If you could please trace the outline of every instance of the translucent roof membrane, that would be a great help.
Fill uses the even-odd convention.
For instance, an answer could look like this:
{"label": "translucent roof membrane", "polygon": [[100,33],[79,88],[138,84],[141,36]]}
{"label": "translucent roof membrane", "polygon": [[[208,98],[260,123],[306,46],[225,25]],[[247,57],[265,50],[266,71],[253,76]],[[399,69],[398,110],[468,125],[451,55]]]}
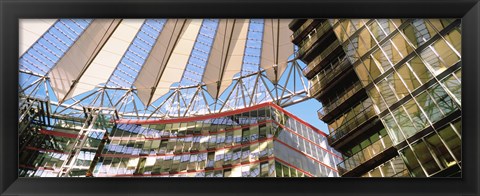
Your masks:
{"label": "translucent roof membrane", "polygon": [[218,19],[207,19],[203,21],[201,29],[194,46],[192,53],[190,57],[183,76],[180,82],[180,86],[187,86],[196,85],[200,83],[202,78],[211,48],[218,24]]}
{"label": "translucent roof membrane", "polygon": [[164,26],[166,19],[147,19],[126,52],[107,83],[107,86],[116,87],[124,87],[126,88],[131,87],[150,52],[153,46]]}
{"label": "translucent roof membrane", "polygon": [[88,27],[92,20],[90,19],[60,19],[25,53],[19,58],[19,66],[20,70],[28,71],[45,76],[49,71],[59,60],[66,52],[69,48],[78,38],[87,27]]}
{"label": "translucent roof membrane", "polygon": [[[58,96],[59,90],[52,87],[54,77],[44,78],[37,89],[35,81],[38,77],[50,75],[71,52],[74,47],[94,27],[95,21],[88,19],[64,19],[53,22],[50,29],[45,28],[42,32],[46,32],[20,57],[20,89],[26,96],[45,97],[55,102],[54,105],[61,105],[58,113],[64,114],[77,109],[81,114],[81,107],[115,107],[123,118],[175,118],[227,111],[274,100],[282,106],[306,99],[308,84],[302,86],[302,77],[294,74],[283,74],[283,70],[273,73],[278,75],[273,78],[284,78],[276,84],[272,83],[272,63],[266,66],[265,70],[259,65],[270,57],[268,52],[262,51],[265,27],[271,35],[274,31],[272,25],[265,25],[265,19],[248,19],[248,23],[237,24],[241,29],[229,40],[241,44],[231,48],[231,54],[214,51],[217,36],[223,36],[218,31],[224,19],[203,19],[193,24],[188,23],[185,30],[195,27],[188,40],[176,39],[173,44],[187,43],[189,47],[179,47],[177,52],[153,55],[156,43],[167,44],[162,38],[164,32],[166,37],[173,36],[173,32],[167,31],[168,19],[148,19],[137,22],[130,32],[117,27],[112,33],[123,33],[129,35],[129,40],[119,45],[123,48],[116,53],[106,46],[95,52],[101,54],[112,53],[102,58],[95,54],[95,59],[89,64],[80,63],[86,70],[69,70],[65,72],[73,76],[58,82],[81,80],[76,83],[68,82],[61,86],[72,93],[72,97]],[[166,57],[164,70],[152,73],[147,69],[148,59],[157,56]],[[235,56],[234,63],[219,62],[223,67],[214,66],[209,68],[209,61],[215,58],[223,58],[229,55]],[[157,82],[150,82],[141,87],[136,82],[150,77]],[[206,72],[215,77],[207,85],[204,80]],[[296,69],[298,65],[290,62],[286,73]],[[160,69],[159,63],[152,63],[150,67]],[[98,72],[99,68],[107,69],[108,73]],[[141,93],[145,89],[155,93]],[[116,40],[103,40],[107,44]],[[97,46],[104,42],[94,41]],[[286,58],[282,58],[280,63],[285,63]],[[280,56],[290,55],[283,52]],[[215,92],[208,89],[218,88]],[[180,36],[180,32],[176,32],[176,37]],[[82,93],[76,94],[78,88]],[[269,76],[265,71],[271,71]],[[290,36],[290,32],[283,32]],[[142,70],[148,72],[143,75]],[[58,74],[63,77],[67,74]],[[95,79],[85,80],[90,77]]]}
{"label": "translucent roof membrane", "polygon": [[241,75],[245,75],[258,72],[259,68],[262,42],[263,33],[264,19],[251,19],[247,39],[247,44],[246,44],[244,60]]}

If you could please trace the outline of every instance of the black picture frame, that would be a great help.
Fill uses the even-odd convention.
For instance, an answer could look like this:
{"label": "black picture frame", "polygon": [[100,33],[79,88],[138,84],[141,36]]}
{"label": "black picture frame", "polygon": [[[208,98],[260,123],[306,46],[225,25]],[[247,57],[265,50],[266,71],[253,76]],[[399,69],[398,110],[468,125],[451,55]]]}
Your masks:
{"label": "black picture frame", "polygon": [[[418,195],[480,195],[479,182],[480,172],[479,133],[480,93],[479,89],[480,23],[480,4],[478,0],[339,0],[289,0],[285,1],[275,0],[244,0],[240,1],[196,0],[171,0],[155,1],[145,0],[139,1],[101,0],[97,1],[59,0],[0,0],[0,43],[1,47],[0,86],[0,195],[66,195],[70,194],[83,195],[89,194],[93,195],[108,194],[120,195],[145,194],[164,195],[183,194],[203,194],[258,195],[262,194],[289,195]],[[265,18],[462,18],[462,59],[463,66],[462,99],[463,149],[462,178],[294,178],[290,179],[238,178],[205,179],[191,178],[18,178],[17,122],[18,110],[18,18],[88,18]]]}

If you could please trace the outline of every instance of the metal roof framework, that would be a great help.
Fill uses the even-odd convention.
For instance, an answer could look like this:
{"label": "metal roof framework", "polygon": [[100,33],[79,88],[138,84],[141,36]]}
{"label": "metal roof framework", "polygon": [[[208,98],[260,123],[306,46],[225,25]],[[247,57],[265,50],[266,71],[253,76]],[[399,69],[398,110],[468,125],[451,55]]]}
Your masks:
{"label": "metal roof framework", "polygon": [[[287,27],[290,20],[282,19],[60,19],[50,23],[40,20],[21,20],[21,32],[38,28],[38,32],[25,33],[28,41],[23,43],[19,59],[19,95],[21,99],[26,97],[39,99],[48,101],[51,113],[75,117],[83,115],[82,107],[96,107],[115,108],[122,119],[165,119],[210,114],[238,109],[272,101],[281,106],[286,106],[309,99],[309,83],[302,75],[300,62],[293,59],[294,47],[290,40],[291,31]],[[37,23],[41,28],[28,27]]]}

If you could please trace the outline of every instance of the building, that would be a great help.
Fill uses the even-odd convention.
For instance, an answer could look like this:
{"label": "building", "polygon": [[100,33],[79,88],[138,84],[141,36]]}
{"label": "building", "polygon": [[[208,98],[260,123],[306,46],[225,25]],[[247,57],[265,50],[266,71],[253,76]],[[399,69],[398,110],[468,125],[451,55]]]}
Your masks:
{"label": "building", "polygon": [[289,28],[294,32],[291,38],[293,43],[299,47],[296,57],[306,64],[303,73],[310,81],[310,95],[322,103],[323,107],[318,112],[319,118],[328,124],[330,131],[328,138],[329,144],[343,154],[343,161],[337,165],[341,176],[388,177],[393,176],[432,177],[461,176],[461,19],[299,19],[290,22]]}
{"label": "building", "polygon": [[[268,102],[254,106],[232,111],[192,117],[169,119],[143,120],[134,120],[130,119],[116,120],[115,110],[85,108],[85,119],[67,119],[44,116],[41,107],[34,107],[31,112],[39,114],[26,117],[32,118],[32,122],[21,135],[20,177],[56,177],[60,176],[121,177],[133,176],[158,177],[321,177],[338,177],[336,166],[341,160],[341,156],[327,144],[327,135],[273,103]],[[49,126],[48,121],[54,123]]]}
{"label": "building", "polygon": [[[238,176],[239,163],[245,171],[251,165],[253,175],[265,176],[265,169],[273,168],[276,163],[283,173],[268,170],[268,176],[338,176],[335,167],[338,160],[319,148],[324,148],[330,152],[324,136],[305,125],[290,128],[302,136],[311,140],[323,138],[313,144],[294,144],[290,142],[304,142],[293,135],[285,136],[279,130],[271,131],[277,121],[270,116],[257,116],[269,120],[258,125],[248,125],[243,122],[225,121],[219,114],[244,111],[249,107],[277,107],[266,103],[274,102],[280,109],[308,99],[308,82],[301,74],[301,68],[293,59],[294,46],[290,39],[289,19],[22,19],[19,23],[19,135],[20,139],[19,176],[97,176],[125,175],[165,176],[165,172],[175,176],[186,173],[210,176],[212,170],[214,175]],[[188,128],[187,135],[179,136],[157,137],[148,134],[164,133],[157,120],[169,120],[173,119],[186,123]],[[241,154],[240,163],[228,159],[210,166],[213,155],[214,161],[224,155],[228,157],[234,152]],[[216,144],[211,138],[226,137],[234,132],[235,140]],[[183,125],[163,123],[165,127],[174,132],[184,132]],[[207,122],[188,121],[189,117],[210,116],[204,121],[212,121],[207,133]],[[189,130],[192,123],[196,126],[205,125],[200,132],[201,138],[196,131],[192,137]],[[127,120],[139,120],[157,124],[118,124]],[[264,130],[287,140],[277,140],[271,135],[266,139]],[[186,156],[191,154],[193,163],[184,168]],[[158,152],[166,144],[168,150],[174,145],[174,152]],[[236,134],[251,134],[250,138],[242,138],[239,142]],[[256,148],[269,149],[267,158],[261,153]],[[297,162],[282,153],[287,151],[294,157],[299,156]],[[179,149],[180,141],[191,148]],[[161,145],[156,149],[147,149],[148,145]],[[290,166],[297,167],[300,173],[290,170]],[[176,127],[182,125],[181,129],[171,130],[170,126]],[[284,147],[281,141],[295,148]],[[137,132],[147,130],[146,135]],[[255,143],[246,142],[255,138]],[[199,146],[190,143],[200,142]]]}

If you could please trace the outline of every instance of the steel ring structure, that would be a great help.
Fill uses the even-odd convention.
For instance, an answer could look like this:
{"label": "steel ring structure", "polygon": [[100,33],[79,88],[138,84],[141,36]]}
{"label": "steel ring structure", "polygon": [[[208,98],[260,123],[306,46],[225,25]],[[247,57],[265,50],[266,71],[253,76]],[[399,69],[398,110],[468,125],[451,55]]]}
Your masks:
{"label": "steel ring structure", "polygon": [[26,99],[33,99],[45,102],[51,115],[83,116],[83,107],[108,108],[115,108],[120,118],[135,119],[166,119],[216,113],[243,108],[266,102],[274,102],[281,106],[286,106],[308,99],[309,83],[302,73],[302,66],[294,58],[295,48],[291,40],[292,31],[287,27],[291,20],[285,19],[57,19],[53,20],[26,20],[20,23],[19,79],[20,106],[29,103]]}

